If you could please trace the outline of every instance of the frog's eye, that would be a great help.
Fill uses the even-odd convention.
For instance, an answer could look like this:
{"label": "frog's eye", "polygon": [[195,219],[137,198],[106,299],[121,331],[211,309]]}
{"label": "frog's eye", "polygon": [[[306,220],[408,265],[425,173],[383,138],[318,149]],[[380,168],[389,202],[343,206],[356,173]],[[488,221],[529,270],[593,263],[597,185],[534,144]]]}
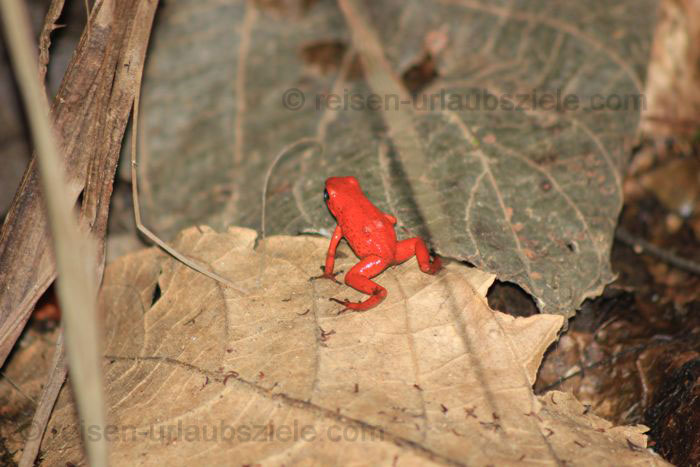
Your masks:
{"label": "frog's eye", "polygon": [[327,203],[329,199],[329,195],[327,189],[324,189],[324,202],[326,202]]}

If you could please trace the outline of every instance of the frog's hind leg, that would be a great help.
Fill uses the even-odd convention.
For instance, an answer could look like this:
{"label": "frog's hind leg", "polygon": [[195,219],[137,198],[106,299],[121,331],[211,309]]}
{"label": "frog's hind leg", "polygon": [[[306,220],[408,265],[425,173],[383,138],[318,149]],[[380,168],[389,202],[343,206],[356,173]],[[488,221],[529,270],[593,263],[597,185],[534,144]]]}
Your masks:
{"label": "frog's hind leg", "polygon": [[374,307],[384,300],[387,295],[387,290],[370,279],[379,274],[392,264],[391,262],[378,256],[367,256],[349,270],[344,279],[346,284],[351,287],[366,294],[371,295],[368,299],[362,302],[356,302],[342,301],[335,299],[330,299],[347,307],[341,313],[348,309],[356,311],[364,311]]}
{"label": "frog's hind leg", "polygon": [[416,237],[398,242],[396,252],[396,262],[401,263],[409,259],[415,254],[420,268],[424,272],[428,274],[435,274],[440,270],[442,265],[440,257],[436,255],[431,264],[429,252],[424,242],[421,238]]}

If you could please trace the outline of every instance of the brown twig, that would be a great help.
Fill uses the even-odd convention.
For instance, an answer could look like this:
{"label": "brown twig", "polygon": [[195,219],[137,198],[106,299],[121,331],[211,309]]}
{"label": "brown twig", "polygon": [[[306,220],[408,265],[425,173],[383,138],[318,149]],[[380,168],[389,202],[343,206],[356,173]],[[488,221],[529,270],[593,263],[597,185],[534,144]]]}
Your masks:
{"label": "brown twig", "polygon": [[225,286],[244,294],[245,293],[226,278],[211,270],[207,266],[200,262],[184,255],[171,246],[166,243],[146,226],[142,223],[139,198],[137,166],[137,147],[139,120],[140,89],[138,89],[134,99],[132,129],[133,132],[131,140],[131,170],[132,192],[133,207],[135,219],[135,224],[138,230],[156,245],[180,262],[188,267]]}
{"label": "brown twig", "polygon": [[39,451],[43,436],[56,400],[67,375],[67,370],[63,342],[63,332],[61,329],[56,343],[54,357],[52,363],[52,369],[48,381],[45,386],[33,417],[31,425],[34,436],[30,437],[25,444],[19,464],[19,467],[32,467]]}
{"label": "brown twig", "polygon": [[52,0],[46,15],[42,29],[39,38],[39,81],[44,85],[47,72],[49,60],[49,50],[51,43],[51,33],[59,27],[55,24],[62,12],[65,0]]}
{"label": "brown twig", "polygon": [[643,239],[634,236],[620,225],[615,234],[615,238],[629,246],[637,253],[645,253],[681,270],[695,274],[700,276],[700,264],[689,259],[682,258],[673,253],[663,249]]}
{"label": "brown twig", "polygon": [[[58,276],[57,293],[62,313],[62,324],[66,332],[66,338],[76,404],[81,417],[89,425],[104,426],[105,422],[103,401],[101,365],[98,349],[99,338],[96,317],[96,293],[94,243],[80,228],[73,212],[69,188],[66,181],[64,160],[57,144],[43,86],[39,80],[37,52],[32,48],[31,29],[26,6],[18,0],[1,0],[2,11],[8,47],[30,125],[31,134],[36,148],[36,158],[52,240]],[[90,443],[85,439],[85,448],[89,464],[99,466],[107,465],[107,446],[104,438]],[[47,418],[51,410],[44,403],[45,412],[39,416]],[[34,459],[25,459],[30,465]]]}
{"label": "brown twig", "polygon": [[[121,0],[117,9],[114,0],[104,0],[94,5],[88,27],[93,33],[84,33],[67,69],[52,108],[55,132],[61,144],[65,165],[69,199],[73,204],[85,187],[89,161],[99,158],[102,162],[99,179],[112,183],[114,172],[108,172],[118,158],[122,139],[133,101],[134,76],[143,65],[143,59],[138,56],[144,54],[157,2],[144,2],[136,0]],[[53,281],[56,275],[36,160],[31,159],[0,232],[0,365],[4,363],[26,323],[36,302]],[[35,63],[34,79],[38,74]],[[93,217],[86,222],[92,226]],[[100,193],[106,196],[111,190]]]}
{"label": "brown twig", "polygon": [[[568,380],[579,376],[583,376],[586,371],[602,366],[608,365],[623,357],[628,355],[642,352],[647,349],[656,347],[661,345],[668,344],[668,340],[662,336],[654,336],[652,341],[623,350],[603,359],[582,367],[577,371],[566,376],[561,377],[556,381],[535,392],[538,396],[550,390],[555,389]],[[687,340],[689,337],[675,337],[674,340],[679,341]]]}
{"label": "brown twig", "polygon": [[553,389],[555,389],[568,380],[580,376],[584,375],[585,371],[609,364],[624,356],[634,353],[642,351],[655,344],[643,344],[645,345],[636,346],[619,352],[607,358],[602,359],[589,365],[581,367],[581,369],[566,376],[561,377],[556,381],[534,392],[538,395],[541,395]]}
{"label": "brown twig", "polygon": [[[64,191],[72,204],[83,190],[82,230],[91,232],[97,243],[90,253],[97,253],[95,262],[84,266],[95,268],[93,272],[96,283],[100,281],[104,263],[104,238],[113,176],[120,150],[122,138],[133,100],[133,92],[142,67],[157,2],[123,1],[116,9],[114,0],[106,0],[97,4],[91,11],[96,20],[89,22],[66,73],[53,108],[54,126],[62,144],[64,162],[68,183]],[[37,159],[32,159],[0,233],[0,362],[4,362],[26,322],[36,301],[54,279],[56,271],[52,258],[44,208],[44,200],[38,185]],[[60,386],[62,368],[57,366],[51,380]],[[97,351],[82,348],[76,355],[97,355]],[[43,75],[36,68],[38,59],[35,53],[33,79]],[[74,370],[74,389],[82,390],[76,382],[79,378]],[[44,404],[50,414],[49,391]],[[82,245],[79,257],[84,256],[86,246]],[[31,36],[27,36],[26,44],[32,44]],[[89,34],[94,29],[100,34]]]}
{"label": "brown twig", "polygon": [[[38,454],[42,439],[52,411],[61,388],[66,379],[67,371],[63,341],[63,330],[61,329],[55,347],[53,360],[48,380],[44,387],[32,419],[31,427],[38,436],[32,437],[25,443],[18,467],[29,467],[33,465]],[[55,23],[62,13],[65,0],[52,0],[46,15],[39,39],[39,82],[43,90],[44,105],[48,108],[47,94],[45,86],[45,81],[49,60],[49,50],[51,43],[51,34],[56,28]]]}
{"label": "brown twig", "polygon": [[323,154],[323,144],[314,138],[311,137],[298,140],[283,147],[273,160],[266,173],[265,178],[263,183],[261,217],[261,243],[259,251],[260,253],[260,265],[258,279],[258,286],[261,286],[262,275],[265,268],[265,263],[266,257],[265,250],[266,246],[264,242],[266,235],[266,202],[269,180],[276,166],[282,158],[293,150],[306,146],[316,146]]}

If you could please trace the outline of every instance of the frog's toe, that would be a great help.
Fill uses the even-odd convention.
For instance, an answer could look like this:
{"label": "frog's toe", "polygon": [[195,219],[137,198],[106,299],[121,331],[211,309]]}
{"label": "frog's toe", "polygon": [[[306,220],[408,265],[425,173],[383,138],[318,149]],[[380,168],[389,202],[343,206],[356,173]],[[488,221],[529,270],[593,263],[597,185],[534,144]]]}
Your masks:
{"label": "frog's toe", "polygon": [[373,308],[383,301],[387,295],[386,289],[378,285],[372,292],[370,297],[366,300],[361,302],[351,302],[348,300],[341,300],[330,298],[330,300],[338,303],[346,307],[338,314],[348,311],[354,311],[361,312]]}
{"label": "frog's toe", "polygon": [[426,272],[428,274],[434,275],[442,269],[442,261],[440,257],[436,255],[431,263],[430,266]]}
{"label": "frog's toe", "polygon": [[344,308],[340,310],[337,314],[338,315],[339,315],[348,311],[352,311],[352,309],[349,305],[353,303],[346,299],[345,300],[341,300],[333,298],[329,298],[329,302],[330,301],[343,305]]}
{"label": "frog's toe", "polygon": [[[309,282],[312,282],[319,279],[328,279],[338,284],[342,284],[341,282],[337,280],[335,276],[343,272],[342,270],[329,274],[325,274],[325,272],[320,275],[316,276],[313,276],[309,278]],[[323,266],[321,269],[323,270]]]}

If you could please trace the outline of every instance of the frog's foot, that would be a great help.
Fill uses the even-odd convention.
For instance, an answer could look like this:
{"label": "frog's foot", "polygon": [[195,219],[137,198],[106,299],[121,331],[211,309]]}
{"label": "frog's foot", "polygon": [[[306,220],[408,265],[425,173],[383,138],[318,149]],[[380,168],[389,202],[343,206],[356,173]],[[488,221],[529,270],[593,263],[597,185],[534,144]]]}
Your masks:
{"label": "frog's foot", "polygon": [[364,258],[349,270],[345,277],[345,283],[351,287],[370,296],[367,300],[360,302],[351,302],[347,300],[337,301],[346,307],[340,313],[347,311],[364,311],[373,308],[384,300],[387,295],[387,290],[370,279],[379,274],[392,264],[392,262],[378,256],[372,255]]}
{"label": "frog's foot", "polygon": [[425,269],[421,268],[422,271],[428,274],[433,275],[440,271],[442,267],[442,262],[440,256],[436,255],[435,254],[432,261],[429,266]]}
{"label": "frog's foot", "polygon": [[329,301],[332,301],[340,304],[344,306],[344,308],[339,311],[338,311],[337,315],[347,312],[352,310],[347,306],[351,303],[349,300],[345,299],[346,300],[341,300],[333,298],[329,298]]}
{"label": "frog's foot", "polygon": [[343,272],[342,270],[334,273],[327,274],[325,273],[325,269],[322,265],[320,268],[322,270],[322,274],[318,276],[313,276],[309,278],[309,282],[314,281],[320,279],[328,279],[333,281],[336,283],[341,284],[341,282],[336,279],[335,276]]}
{"label": "frog's foot", "polygon": [[376,289],[372,293],[370,298],[362,302],[352,302],[346,299],[344,300],[339,300],[331,297],[329,300],[340,304],[345,307],[337,313],[338,315],[350,311],[362,312],[370,309],[376,306],[386,298],[388,292],[383,287],[376,285]]}
{"label": "frog's foot", "polygon": [[425,244],[422,239],[416,237],[402,241],[397,244],[396,255],[396,263],[401,263],[409,259],[414,255],[416,256],[420,269],[425,273],[433,275],[437,273],[442,267],[442,262],[439,256],[435,255],[431,263],[430,258],[430,254]]}

